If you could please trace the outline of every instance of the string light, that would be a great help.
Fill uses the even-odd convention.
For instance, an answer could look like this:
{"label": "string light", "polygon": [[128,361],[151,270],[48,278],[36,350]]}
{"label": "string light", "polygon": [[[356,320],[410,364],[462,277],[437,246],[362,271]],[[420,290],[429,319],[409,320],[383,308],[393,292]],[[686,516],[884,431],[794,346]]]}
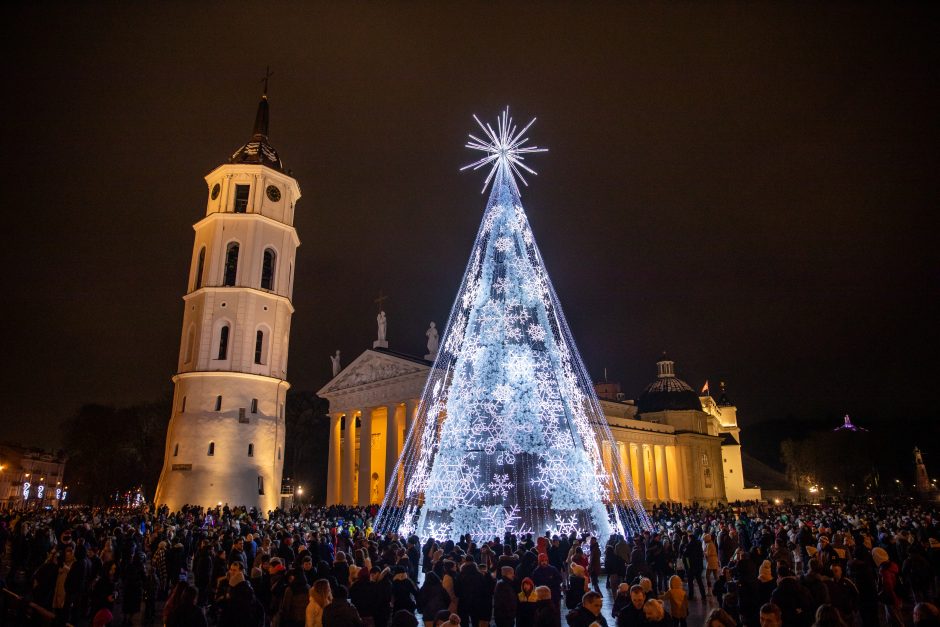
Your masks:
{"label": "string light", "polygon": [[535,171],[522,163],[523,155],[545,150],[524,146],[530,123],[518,131],[505,110],[494,128],[474,117],[488,139],[472,136],[467,146],[488,155],[462,169],[492,166],[483,187],[493,184],[474,247],[416,415],[374,527],[381,532],[393,531],[444,540],[470,534],[478,540],[510,533],[593,533],[604,543],[611,533],[630,535],[651,526],[629,478],[567,324],[521,203],[516,178]]}

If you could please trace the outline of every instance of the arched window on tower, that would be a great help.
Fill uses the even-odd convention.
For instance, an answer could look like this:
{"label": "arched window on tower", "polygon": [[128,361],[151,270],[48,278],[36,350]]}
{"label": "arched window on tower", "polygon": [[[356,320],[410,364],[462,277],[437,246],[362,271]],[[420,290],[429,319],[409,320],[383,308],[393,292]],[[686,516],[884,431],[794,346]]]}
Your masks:
{"label": "arched window on tower", "polygon": [[254,450],[253,443],[249,443],[248,446],[248,456],[253,458],[254,454]]}
{"label": "arched window on tower", "polygon": [[254,364],[264,365],[265,336],[264,331],[259,329],[256,333]]}
{"label": "arched window on tower", "polygon": [[263,262],[261,276],[261,289],[273,290],[274,286],[276,265],[276,253],[273,249],[267,248],[263,254]]}
{"label": "arched window on tower", "polygon": [[220,360],[227,360],[227,350],[230,332],[230,328],[227,323],[220,328],[219,341],[219,347],[217,359]]}
{"label": "arched window on tower", "polygon": [[208,448],[207,455],[210,456],[214,456],[215,448],[215,444],[214,442],[210,442]]}
{"label": "arched window on tower", "polygon": [[236,284],[238,262],[239,250],[239,244],[236,242],[232,242],[228,244],[226,251],[226,255],[224,281],[224,286],[235,286]]}
{"label": "arched window on tower", "polygon": [[179,445],[177,442],[174,447],[174,449],[173,456],[176,457],[178,456],[179,449]]}
{"label": "arched window on tower", "polygon": [[202,287],[203,273],[205,264],[206,248],[202,247],[200,250],[197,262],[197,266],[195,279],[193,287],[193,291]]}

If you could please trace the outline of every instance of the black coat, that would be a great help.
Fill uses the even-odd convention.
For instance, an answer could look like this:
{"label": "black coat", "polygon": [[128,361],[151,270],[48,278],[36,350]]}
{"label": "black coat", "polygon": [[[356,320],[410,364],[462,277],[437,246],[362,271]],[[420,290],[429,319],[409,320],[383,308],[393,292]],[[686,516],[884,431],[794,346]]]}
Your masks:
{"label": "black coat", "polygon": [[536,603],[534,615],[533,627],[560,627],[560,613],[557,605],[551,600],[541,600]]}
{"label": "black coat", "polygon": [[437,613],[442,610],[448,609],[450,602],[450,598],[447,592],[443,587],[439,577],[435,574],[430,572],[425,575],[425,581],[419,591],[417,600],[419,610],[426,621],[433,621]]}
{"label": "black coat", "polygon": [[630,602],[620,610],[616,617],[616,623],[617,627],[640,627],[646,625],[646,619],[642,608],[638,609]]}
{"label": "black coat", "polygon": [[417,603],[418,589],[416,585],[405,573],[394,576],[392,583],[392,591],[393,607],[394,611],[405,610],[414,613],[417,607]]}
{"label": "black coat", "polygon": [[458,598],[458,612],[462,615],[470,612],[475,615],[479,612],[485,592],[485,577],[473,563],[467,563],[462,566],[455,580],[455,588]]}
{"label": "black coat", "polygon": [[493,616],[498,626],[509,625],[513,625],[516,617],[518,602],[518,596],[512,582],[507,579],[500,579],[495,585],[493,596]]}
{"label": "black coat", "polygon": [[323,618],[322,616],[323,627],[361,627],[363,622],[356,608],[346,600],[334,599],[323,611]]}
{"label": "black coat", "polygon": [[263,606],[256,598],[253,590],[247,581],[242,581],[229,590],[226,598],[222,605],[219,621],[219,627],[263,627],[265,620],[265,612]]}
{"label": "black coat", "polygon": [[175,612],[166,618],[165,627],[208,627],[206,616],[202,608],[197,606],[179,606]]}
{"label": "black coat", "polygon": [[607,627],[607,622],[605,617],[601,614],[595,615],[584,607],[580,603],[576,608],[572,609],[567,615],[567,622],[569,627],[589,627],[592,623],[596,622],[603,627]]}

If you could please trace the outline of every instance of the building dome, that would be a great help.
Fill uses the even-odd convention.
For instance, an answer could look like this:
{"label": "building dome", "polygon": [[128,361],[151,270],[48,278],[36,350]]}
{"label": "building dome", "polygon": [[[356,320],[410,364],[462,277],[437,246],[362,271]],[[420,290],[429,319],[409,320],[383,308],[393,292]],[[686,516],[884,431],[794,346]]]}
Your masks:
{"label": "building dome", "polygon": [[702,407],[697,393],[686,383],[674,375],[674,361],[665,360],[657,362],[658,378],[653,382],[641,393],[636,402],[638,414],[644,414],[665,411],[695,410],[702,411]]}

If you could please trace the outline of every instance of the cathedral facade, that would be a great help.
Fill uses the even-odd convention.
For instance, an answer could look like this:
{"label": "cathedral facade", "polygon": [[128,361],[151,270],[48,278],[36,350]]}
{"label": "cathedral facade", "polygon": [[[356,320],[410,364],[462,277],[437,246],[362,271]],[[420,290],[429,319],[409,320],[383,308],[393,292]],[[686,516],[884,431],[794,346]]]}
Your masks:
{"label": "cathedral facade", "polygon": [[[710,394],[700,395],[676,376],[672,360],[657,362],[657,378],[634,400],[627,400],[613,384],[596,384],[597,393],[620,455],[622,473],[628,474],[638,495],[647,507],[661,502],[713,504],[762,498],[760,488],[746,485],[742,470],[740,435],[735,407],[723,390],[717,401]],[[432,361],[379,347],[365,351],[331,380],[317,394],[330,401],[330,418],[327,504],[381,504],[390,479],[399,471],[395,466],[415,416]],[[603,452],[609,473],[612,467],[610,449]]]}
{"label": "cathedral facade", "polygon": [[301,195],[297,181],[289,175],[268,139],[269,111],[266,93],[259,104],[251,140],[205,177],[208,194],[205,217],[194,225],[195,237],[184,309],[179,357],[163,467],[154,501],[175,510],[185,504],[212,506],[222,504],[254,506],[263,513],[279,506],[284,455],[286,379],[295,252],[300,243],[293,224],[295,206]]}

